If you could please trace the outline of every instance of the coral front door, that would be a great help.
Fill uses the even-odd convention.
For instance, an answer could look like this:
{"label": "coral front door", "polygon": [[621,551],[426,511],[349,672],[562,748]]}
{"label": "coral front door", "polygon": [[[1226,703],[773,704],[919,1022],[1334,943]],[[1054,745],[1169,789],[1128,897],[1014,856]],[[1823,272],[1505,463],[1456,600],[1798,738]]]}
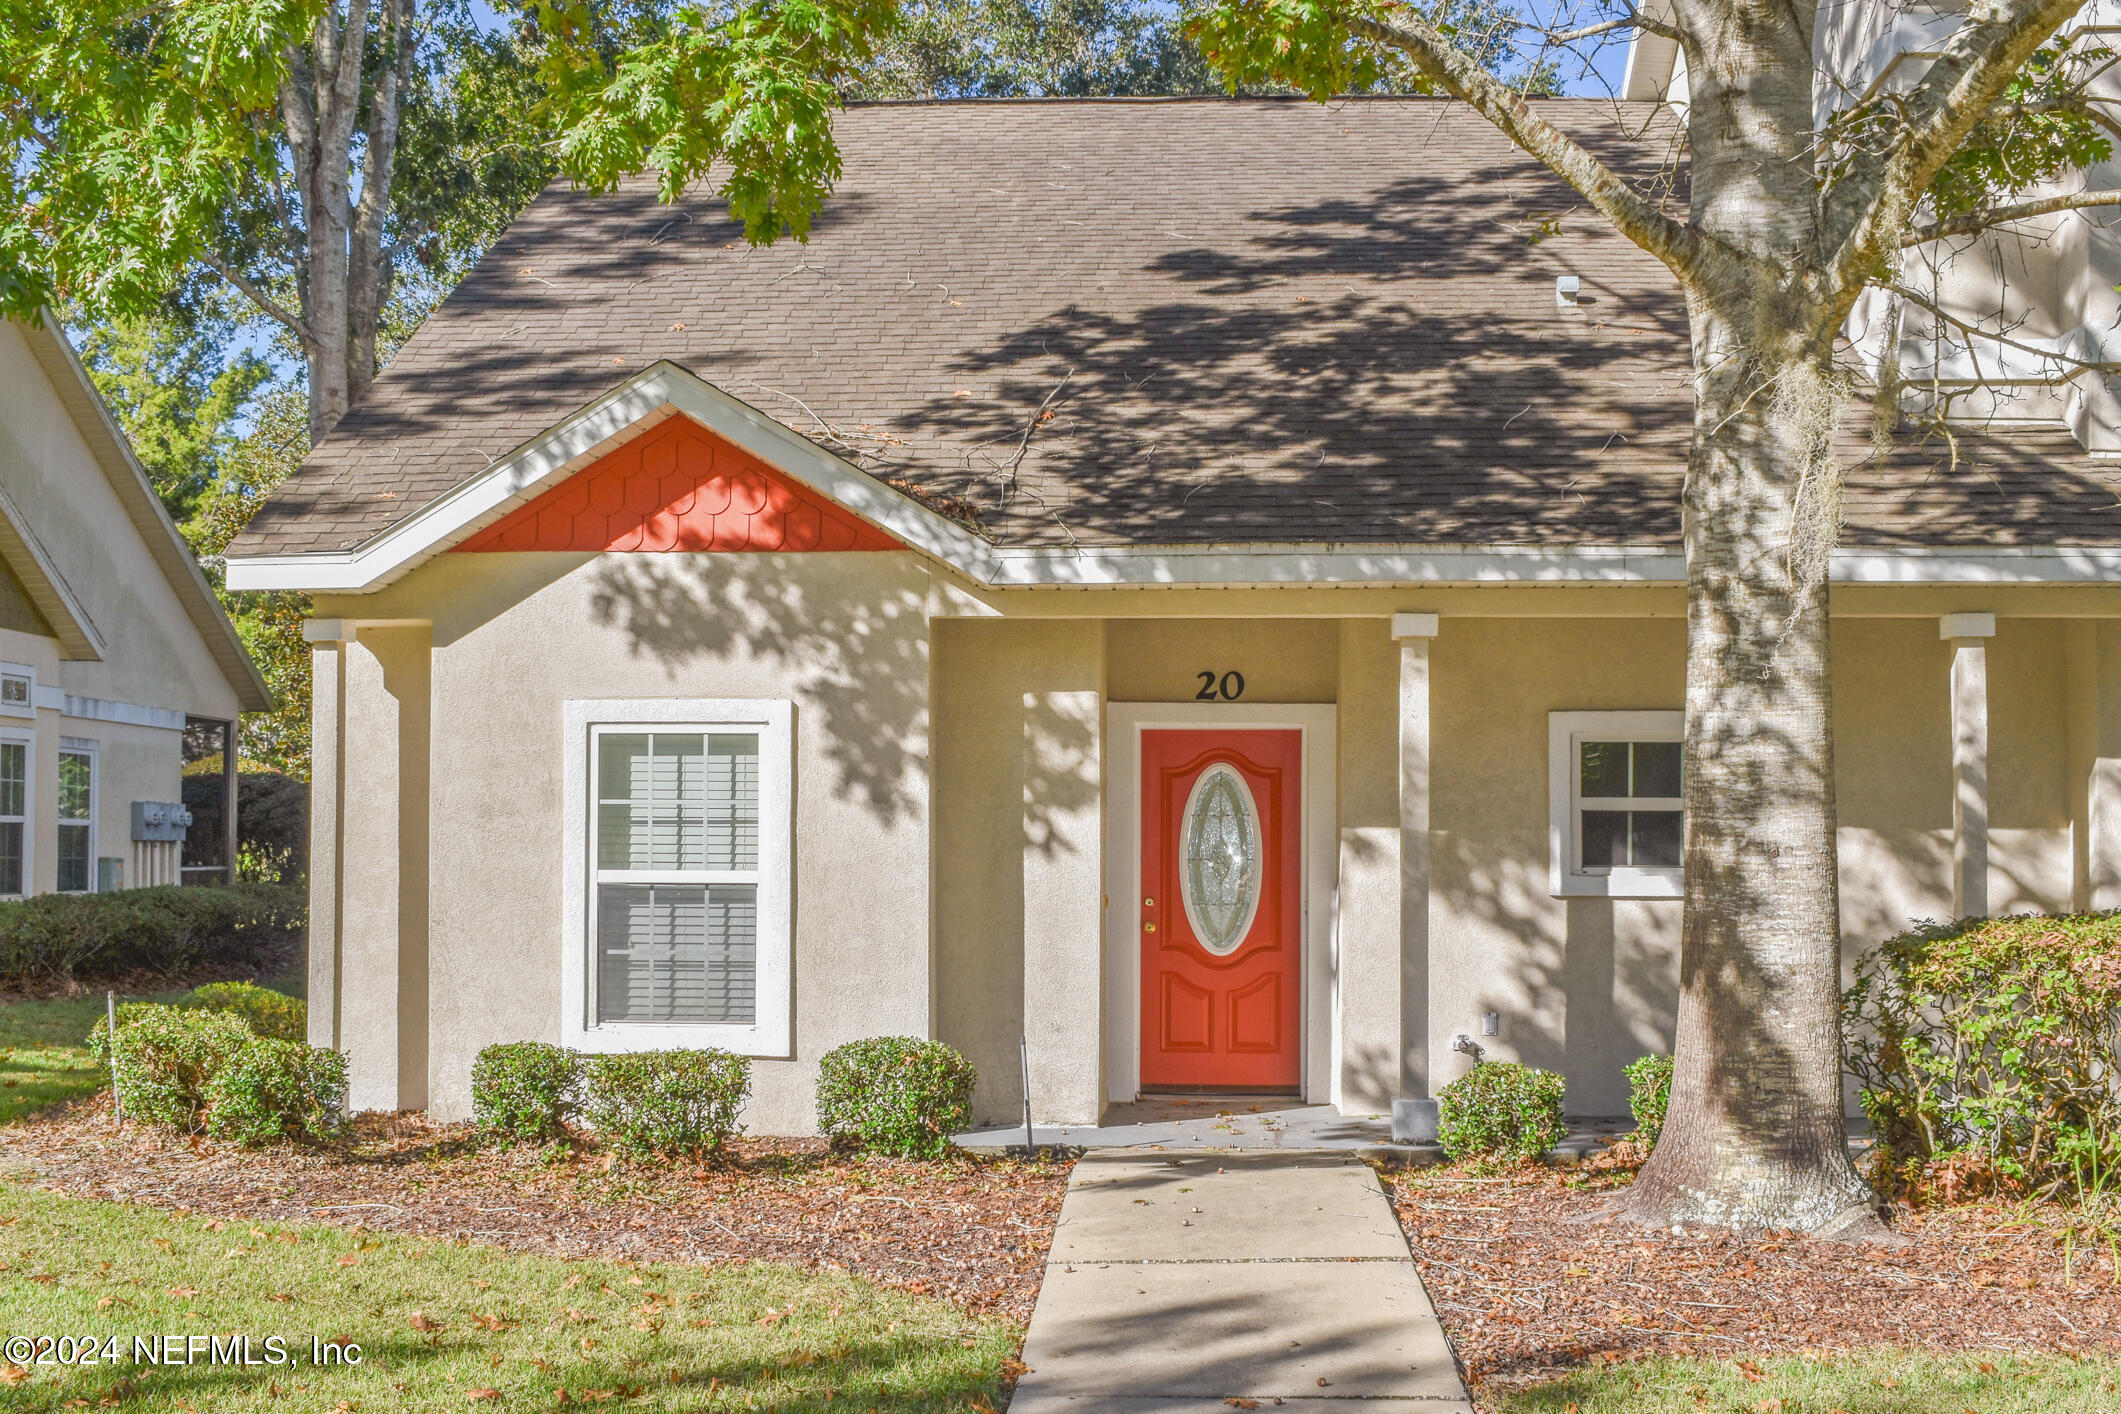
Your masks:
{"label": "coral front door", "polygon": [[1302,882],[1302,732],[1292,729],[1226,730],[1147,729],[1141,736],[1141,879],[1142,1007],[1141,1082],[1145,1089],[1297,1090],[1300,1083],[1300,933]]}

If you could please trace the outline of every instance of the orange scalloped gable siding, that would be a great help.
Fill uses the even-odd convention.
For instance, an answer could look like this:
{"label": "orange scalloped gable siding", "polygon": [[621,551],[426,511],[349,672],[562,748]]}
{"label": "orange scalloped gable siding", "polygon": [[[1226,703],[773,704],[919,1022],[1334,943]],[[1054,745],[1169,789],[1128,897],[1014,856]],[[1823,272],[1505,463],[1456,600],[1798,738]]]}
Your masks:
{"label": "orange scalloped gable siding", "polygon": [[901,543],[686,418],[677,417],[598,460],[456,547],[459,551],[762,552],[889,550],[905,548]]}

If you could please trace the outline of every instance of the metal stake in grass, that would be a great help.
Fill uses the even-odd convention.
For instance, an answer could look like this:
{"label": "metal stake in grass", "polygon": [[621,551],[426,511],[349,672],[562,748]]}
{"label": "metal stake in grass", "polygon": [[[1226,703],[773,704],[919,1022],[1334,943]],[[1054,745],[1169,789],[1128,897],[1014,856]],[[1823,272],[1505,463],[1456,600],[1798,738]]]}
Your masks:
{"label": "metal stake in grass", "polygon": [[1027,1156],[1036,1159],[1037,1153],[1032,1122],[1032,1108],[1027,1036],[1020,1033],[1020,1057],[1024,1103],[1024,1133]]}
{"label": "metal stake in grass", "polygon": [[118,1081],[119,1074],[117,1040],[117,1028],[114,991],[106,990],[107,1020],[111,1062],[113,1111],[114,1129],[122,1124],[122,1113]]}

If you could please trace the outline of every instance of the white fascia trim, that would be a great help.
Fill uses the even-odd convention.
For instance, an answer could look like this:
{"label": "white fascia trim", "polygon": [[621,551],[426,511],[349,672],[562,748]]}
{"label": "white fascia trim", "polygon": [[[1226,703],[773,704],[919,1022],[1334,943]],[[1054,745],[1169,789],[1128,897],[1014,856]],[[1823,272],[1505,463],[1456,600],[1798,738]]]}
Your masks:
{"label": "white fascia trim", "polygon": [[20,557],[15,564],[30,599],[56,633],[66,657],[79,660],[100,661],[107,648],[104,638],[31,526],[30,521],[4,489],[0,487],[0,550],[15,549]]}
{"label": "white fascia trim", "polygon": [[2121,547],[2015,547],[1843,549],[1834,552],[1830,574],[1834,583],[1865,584],[1953,583],[1958,584],[2121,584]]}
{"label": "white fascia trim", "polygon": [[[1539,583],[1684,585],[1684,555],[1670,547],[1589,545],[1567,547],[1271,545],[1190,547],[1133,546],[1002,550],[977,542],[978,551],[962,561],[937,553],[935,557],[975,582],[990,588],[1265,587],[1340,585],[1466,586]],[[1832,556],[1831,581],[1852,584],[2121,584],[2121,547],[2035,547],[1901,547],[1840,549]],[[389,580],[362,582],[350,574],[327,581],[318,571],[322,555],[233,562],[262,572],[284,565],[286,581],[246,575],[236,588],[296,588],[324,592],[362,592],[379,588]]]}
{"label": "white fascia trim", "polygon": [[912,546],[983,581],[989,579],[992,547],[901,493],[895,492],[753,407],[668,361],[663,360],[367,543],[345,553],[231,558],[226,563],[229,589],[359,593],[380,589],[441,551],[490,524],[614,448],[679,412],[764,462],[840,503],[852,512]]}
{"label": "white fascia trim", "polygon": [[1364,546],[1321,544],[1268,544],[1264,545],[1183,547],[1127,546],[1067,550],[1033,549],[992,551],[998,570],[987,582],[993,587],[1275,586],[1329,584],[1465,584],[1572,581],[1634,583],[1684,582],[1684,555],[1668,547],[1591,545],[1562,547],[1518,546]]}

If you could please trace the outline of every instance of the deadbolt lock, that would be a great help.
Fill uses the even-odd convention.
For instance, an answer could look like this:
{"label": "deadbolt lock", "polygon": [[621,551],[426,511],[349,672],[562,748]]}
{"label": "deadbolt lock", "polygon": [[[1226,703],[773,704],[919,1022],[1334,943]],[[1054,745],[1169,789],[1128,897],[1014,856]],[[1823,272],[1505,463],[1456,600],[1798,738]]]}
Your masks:
{"label": "deadbolt lock", "polygon": [[1155,899],[1146,896],[1143,900],[1143,907],[1155,907]]}

